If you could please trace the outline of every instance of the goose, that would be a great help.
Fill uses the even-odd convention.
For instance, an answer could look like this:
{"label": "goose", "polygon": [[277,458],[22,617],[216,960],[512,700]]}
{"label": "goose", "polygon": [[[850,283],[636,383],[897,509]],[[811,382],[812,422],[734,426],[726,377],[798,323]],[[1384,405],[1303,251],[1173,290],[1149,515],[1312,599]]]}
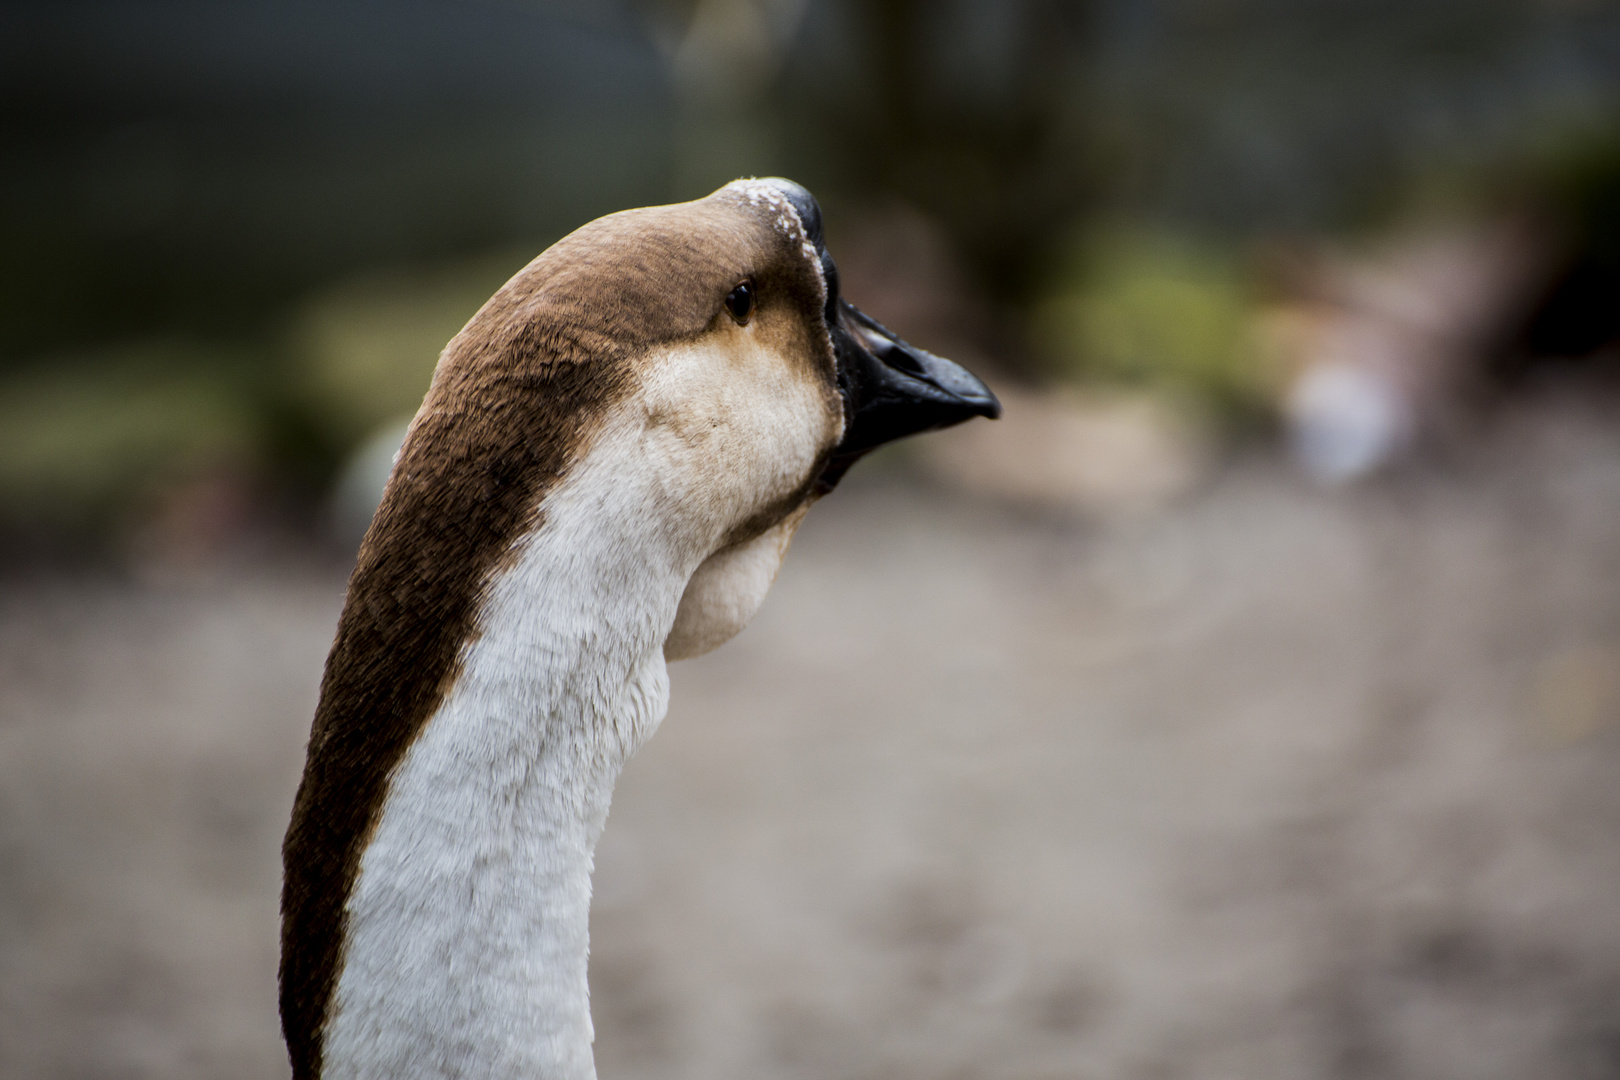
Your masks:
{"label": "goose", "polygon": [[294,1078],[595,1078],[586,961],[593,855],[622,765],[661,723],[669,695],[666,662],[707,652],[738,632],[759,607],[807,510],[865,453],[890,440],[1001,411],[990,389],[960,366],[908,344],[841,298],[817,203],[801,185],[778,178],[738,180],[697,201],[618,212],[586,224],[545,250],[493,295],[444,349],[359,553],[325,671],[284,851],[280,1012]]}

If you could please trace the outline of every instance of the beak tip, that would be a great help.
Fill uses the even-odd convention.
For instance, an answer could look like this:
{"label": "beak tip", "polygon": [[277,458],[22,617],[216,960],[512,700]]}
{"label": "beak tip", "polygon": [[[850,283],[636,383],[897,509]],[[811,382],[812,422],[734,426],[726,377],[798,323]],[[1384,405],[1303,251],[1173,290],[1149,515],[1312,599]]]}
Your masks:
{"label": "beak tip", "polygon": [[971,384],[956,390],[956,395],[968,409],[962,420],[980,417],[991,420],[999,420],[1003,411],[1003,407],[997,396],[981,379],[957,365],[953,365],[963,382]]}

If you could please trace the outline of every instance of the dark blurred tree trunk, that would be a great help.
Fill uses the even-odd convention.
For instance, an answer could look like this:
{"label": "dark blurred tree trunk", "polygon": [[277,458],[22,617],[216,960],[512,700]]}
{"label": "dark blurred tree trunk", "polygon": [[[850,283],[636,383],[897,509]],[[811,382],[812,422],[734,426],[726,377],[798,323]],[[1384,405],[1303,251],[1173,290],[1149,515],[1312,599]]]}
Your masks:
{"label": "dark blurred tree trunk", "polygon": [[1090,4],[1035,0],[1011,4],[1014,36],[1001,52],[1002,69],[978,87],[950,87],[949,56],[940,55],[949,31],[937,26],[942,6],[913,0],[844,1],[850,26],[863,30],[866,77],[853,96],[841,87],[832,87],[833,105],[811,121],[840,159],[845,182],[855,195],[895,195],[936,219],[948,232],[984,294],[998,304],[1020,304],[1030,297],[1057,233],[1083,213],[1097,186],[1084,127]]}

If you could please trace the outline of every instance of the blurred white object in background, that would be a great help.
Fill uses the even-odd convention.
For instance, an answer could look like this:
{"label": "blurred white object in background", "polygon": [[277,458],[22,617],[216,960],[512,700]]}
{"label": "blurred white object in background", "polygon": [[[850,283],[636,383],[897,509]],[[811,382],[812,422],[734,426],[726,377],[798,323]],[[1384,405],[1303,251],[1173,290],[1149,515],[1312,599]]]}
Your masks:
{"label": "blurred white object in background", "polygon": [[1332,362],[1307,368],[1291,387],[1285,403],[1291,447],[1300,464],[1314,477],[1329,482],[1341,482],[1363,476],[1389,459],[1410,438],[1412,423],[1409,405],[1396,388],[1376,370]]}
{"label": "blurred white object in background", "polygon": [[340,472],[331,497],[328,516],[331,532],[335,539],[349,548],[358,548],[381,501],[387,481],[403,444],[410,422],[410,417],[394,420],[378,429],[354,451]]}
{"label": "blurred white object in background", "polygon": [[1351,481],[1386,465],[1435,426],[1482,371],[1510,328],[1525,314],[1548,268],[1548,245],[1536,229],[1516,220],[1489,224],[1413,230],[1368,253],[1319,253],[1300,284],[1303,296],[1270,319],[1292,375],[1284,395],[1283,410],[1295,456],[1310,475],[1327,482]]}

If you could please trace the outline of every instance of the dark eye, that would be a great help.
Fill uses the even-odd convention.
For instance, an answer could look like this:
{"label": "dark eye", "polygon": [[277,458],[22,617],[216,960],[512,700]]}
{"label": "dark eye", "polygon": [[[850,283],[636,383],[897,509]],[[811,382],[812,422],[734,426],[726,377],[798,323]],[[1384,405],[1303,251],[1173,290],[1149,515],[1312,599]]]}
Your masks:
{"label": "dark eye", "polygon": [[751,282],[745,281],[735,286],[725,299],[725,307],[733,319],[740,325],[747,324],[754,310],[755,302],[755,291]]}

